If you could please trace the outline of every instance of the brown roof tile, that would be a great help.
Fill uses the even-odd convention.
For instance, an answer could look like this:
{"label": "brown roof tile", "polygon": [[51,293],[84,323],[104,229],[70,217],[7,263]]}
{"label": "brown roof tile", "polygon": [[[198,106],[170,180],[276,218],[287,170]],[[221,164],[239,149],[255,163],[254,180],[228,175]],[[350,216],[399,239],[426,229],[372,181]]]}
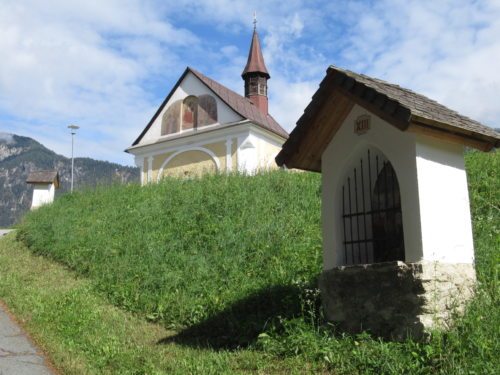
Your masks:
{"label": "brown roof tile", "polygon": [[[491,128],[458,113],[433,100],[412,91],[384,81],[333,66],[329,66],[325,77],[293,130],[276,158],[278,165],[287,165],[300,168],[319,171],[318,157],[321,155],[316,151],[304,151],[302,142],[315,136],[311,132],[312,124],[315,120],[315,116],[335,93],[364,107],[403,131],[414,125],[435,135],[446,136],[450,139],[485,151],[500,146],[500,134]],[[328,142],[324,140],[319,142]]]}
{"label": "brown roof tile", "polygon": [[252,73],[257,72],[267,75],[267,78],[270,78],[270,76],[265,65],[264,59],[261,50],[259,38],[256,30],[254,29],[253,35],[246,66],[243,71],[242,76],[244,76],[248,73]]}
{"label": "brown roof tile", "polygon": [[236,112],[245,118],[250,120],[263,128],[268,130],[284,138],[288,138],[288,134],[276,121],[271,115],[265,114],[261,111],[247,98],[240,95],[192,68],[187,68],[203,82],[229,106]]}
{"label": "brown roof tile", "polygon": [[199,79],[219,97],[223,101],[232,109],[242,117],[251,121],[261,127],[286,139],[288,138],[288,133],[277,122],[271,115],[263,113],[247,98],[240,95],[190,67],[187,67],[183,74],[169,94],[162,103],[153,117],[132,145],[133,146],[137,145],[159,115],[175,91],[189,71]]}
{"label": "brown roof tile", "polygon": [[394,100],[400,105],[410,110],[412,116],[434,121],[454,127],[495,138],[500,140],[500,135],[491,128],[467,117],[431,99],[413,91],[385,81],[333,66],[329,66],[328,73],[332,71],[342,74],[355,80],[368,88],[374,89],[377,93],[386,95],[389,98]]}

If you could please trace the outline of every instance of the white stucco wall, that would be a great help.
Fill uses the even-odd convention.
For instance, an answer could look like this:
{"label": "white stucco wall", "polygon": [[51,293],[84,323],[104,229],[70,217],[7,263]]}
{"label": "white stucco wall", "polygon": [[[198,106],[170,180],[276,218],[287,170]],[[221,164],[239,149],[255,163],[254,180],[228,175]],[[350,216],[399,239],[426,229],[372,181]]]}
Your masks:
{"label": "white stucco wall", "polygon": [[284,140],[277,136],[261,131],[254,127],[249,129],[248,133],[244,133],[239,137],[238,142],[237,158],[238,162],[238,170],[241,172],[252,174],[260,170],[266,170],[277,167],[274,159],[280,150]]}
{"label": "white stucco wall", "polygon": [[238,171],[240,172],[252,174],[257,170],[258,165],[258,161],[257,157],[258,151],[257,149],[258,145],[258,139],[255,135],[248,133],[241,135],[238,140],[237,159]]}
{"label": "white stucco wall", "polygon": [[436,261],[448,263],[474,263],[474,253],[468,187],[463,155],[463,146],[440,141],[429,137],[417,136],[416,149],[417,159],[418,186],[419,190],[423,255],[423,260]]}
{"label": "white stucco wall", "polygon": [[140,170],[140,184],[143,185],[147,182],[145,180],[144,167],[144,162],[145,158],[142,156],[135,156],[134,159],[135,164]]}
{"label": "white stucco wall", "polygon": [[[357,105],[352,110],[322,156],[322,221],[325,270],[345,264],[343,239],[342,206],[342,189],[347,177],[359,164],[360,156],[366,155],[367,149],[373,150],[389,160],[395,170],[400,189],[405,251],[405,262],[438,261],[446,263],[474,263],[474,255],[468,189],[463,154],[463,146],[415,133],[403,132]],[[366,134],[358,135],[354,132],[354,121],[362,114],[369,114],[371,118],[371,128]]]}
{"label": "white stucco wall", "polygon": [[[352,172],[355,166],[359,164],[360,157],[365,154],[368,148],[382,153],[391,163],[396,173],[400,188],[404,235],[405,251],[405,259],[408,263],[422,260],[422,249],[420,223],[416,158],[416,138],[414,134],[401,131],[359,106],[355,105],[343,124],[322,155],[322,218],[324,261],[324,270],[345,264],[344,255],[342,213],[342,188],[347,174]],[[362,114],[369,114],[371,118],[371,129],[366,133],[358,136],[354,131],[354,122]]]}
{"label": "white stucco wall", "polygon": [[55,192],[55,188],[54,184],[34,184],[33,197],[32,202],[31,209],[34,209],[44,204],[52,203],[54,199]]}
{"label": "white stucco wall", "polygon": [[279,167],[278,166],[275,161],[275,158],[281,150],[284,140],[273,137],[265,136],[261,134],[257,134],[258,138],[258,169],[263,170],[275,169]]}
{"label": "white stucco wall", "polygon": [[[215,126],[219,124],[223,124],[235,122],[243,120],[244,119],[232,110],[204,84],[196,77],[191,73],[189,72],[180,84],[153,123],[148,132],[144,135],[138,145],[150,143],[159,139],[167,139],[170,135],[161,136],[161,124],[163,115],[170,105],[178,100],[182,100],[188,96],[193,95],[197,96],[207,94],[211,95],[215,98],[217,105],[218,122],[209,126]],[[193,129],[182,131],[185,132],[193,132]]]}

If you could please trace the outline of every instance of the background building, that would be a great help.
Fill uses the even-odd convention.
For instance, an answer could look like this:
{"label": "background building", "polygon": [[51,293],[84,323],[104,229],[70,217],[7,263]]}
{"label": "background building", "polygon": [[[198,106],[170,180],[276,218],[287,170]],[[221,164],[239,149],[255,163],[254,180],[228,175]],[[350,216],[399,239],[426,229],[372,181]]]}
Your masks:
{"label": "background building", "polygon": [[158,180],[165,176],[187,176],[210,172],[225,172],[238,171],[246,173],[252,173],[259,169],[276,168],[274,159],[288,135],[268,112],[267,82],[270,76],[265,65],[257,32],[254,30],[247,63],[242,74],[244,82],[245,96],[240,95],[191,68],[187,68],[148,124],[133,144],[126,151],[135,155],[135,163],[141,170],[141,184]]}

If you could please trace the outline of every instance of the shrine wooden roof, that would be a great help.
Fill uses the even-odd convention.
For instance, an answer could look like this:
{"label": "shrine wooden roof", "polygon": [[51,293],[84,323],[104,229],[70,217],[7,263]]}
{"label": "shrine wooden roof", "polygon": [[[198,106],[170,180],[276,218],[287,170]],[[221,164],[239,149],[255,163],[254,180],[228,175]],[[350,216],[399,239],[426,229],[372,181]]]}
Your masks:
{"label": "shrine wooden roof", "polygon": [[53,170],[49,171],[38,171],[30,172],[26,181],[26,183],[35,184],[40,184],[44,183],[49,184],[54,183],[58,188],[59,184],[59,176],[57,171],[51,171]]}
{"label": "shrine wooden roof", "polygon": [[336,67],[330,66],[325,77],[313,97],[276,159],[277,165],[321,172],[321,155],[354,105],[358,104],[402,131],[412,131],[459,143],[485,151],[500,146],[500,134],[491,128],[467,117],[431,99],[410,90],[385,81]]}

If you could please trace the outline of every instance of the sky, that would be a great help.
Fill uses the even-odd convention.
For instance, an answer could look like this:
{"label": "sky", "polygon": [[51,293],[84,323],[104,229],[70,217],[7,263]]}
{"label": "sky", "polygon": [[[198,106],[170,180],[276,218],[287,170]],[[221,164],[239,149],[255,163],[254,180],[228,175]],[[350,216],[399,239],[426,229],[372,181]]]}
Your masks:
{"label": "sky", "polygon": [[244,88],[241,73],[246,62],[253,29],[253,12],[257,13],[257,25],[266,64],[271,76],[269,83],[269,111],[284,128],[291,132],[331,64],[395,83],[430,97],[461,113],[492,127],[500,128],[500,0],[379,0],[327,1],[175,0],[0,0],[0,138],[10,133],[32,137],[56,152],[67,156],[71,155],[71,137],[67,126],[74,123],[80,127],[75,138],[75,155],[134,165],[133,156],[123,152],[138,136],[188,65],[241,94]]}

